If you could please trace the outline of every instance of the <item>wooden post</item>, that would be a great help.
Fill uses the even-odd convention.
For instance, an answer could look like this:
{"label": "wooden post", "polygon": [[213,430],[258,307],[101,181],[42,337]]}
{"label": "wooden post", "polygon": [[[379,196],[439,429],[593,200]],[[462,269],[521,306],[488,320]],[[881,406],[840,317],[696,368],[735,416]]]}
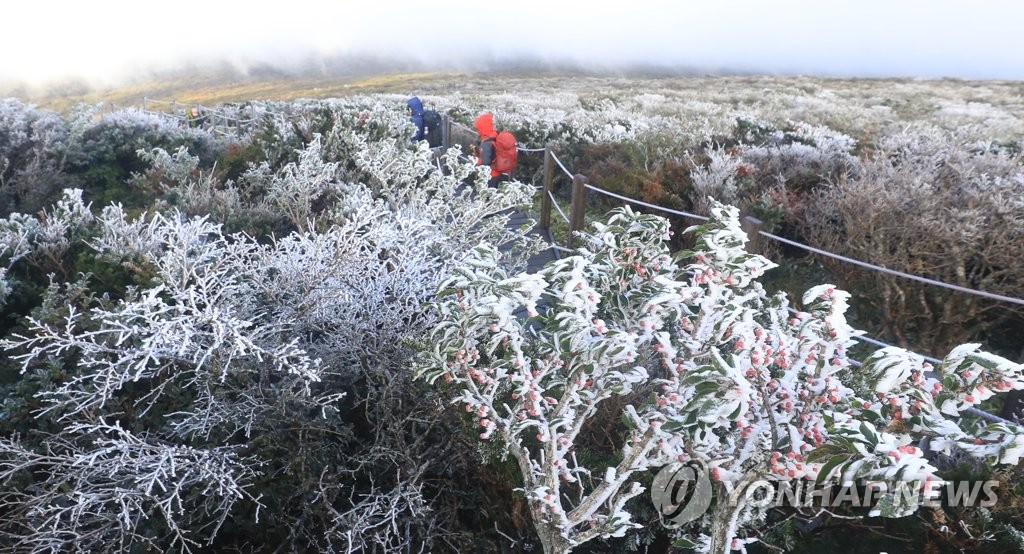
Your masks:
{"label": "wooden post", "polygon": [[741,226],[748,237],[748,242],[746,246],[747,252],[754,254],[759,253],[760,233],[763,222],[759,219],[749,216],[745,216],[741,221]]}
{"label": "wooden post", "polygon": [[450,118],[447,113],[441,116],[442,120],[441,130],[442,134],[442,144],[443,150],[447,151],[451,146],[451,138],[450,134],[451,124]]}
{"label": "wooden post", "polygon": [[586,198],[586,187],[587,180],[584,175],[576,174],[573,178],[570,221],[569,232],[569,248],[573,248],[575,243],[575,232],[583,229],[585,220]]}
{"label": "wooden post", "polygon": [[175,116],[179,116],[178,109],[178,104],[176,100],[172,101],[172,112]]}
{"label": "wooden post", "polygon": [[543,184],[543,193],[541,205],[540,224],[540,228],[546,231],[550,229],[550,221],[553,206],[551,196],[553,192],[554,163],[552,157],[552,143],[545,144],[544,157]]}
{"label": "wooden post", "polygon": [[147,99],[145,96],[143,99],[143,111],[148,111],[148,106]]}

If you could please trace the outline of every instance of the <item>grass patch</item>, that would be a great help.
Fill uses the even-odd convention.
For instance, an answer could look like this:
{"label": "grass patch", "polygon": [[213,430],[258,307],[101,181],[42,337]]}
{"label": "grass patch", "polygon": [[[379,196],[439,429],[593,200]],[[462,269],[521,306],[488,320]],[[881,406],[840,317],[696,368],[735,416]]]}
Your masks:
{"label": "grass patch", "polygon": [[[270,100],[285,101],[303,98],[320,99],[370,93],[401,93],[425,90],[448,90],[451,82],[467,77],[458,72],[420,73],[395,73],[382,75],[314,78],[229,78],[218,76],[191,75],[187,77],[156,79],[113,88],[97,90],[82,89],[34,93],[21,90],[7,91],[43,108],[65,113],[78,104],[112,104],[116,107],[143,107],[143,98],[165,101],[173,100],[183,105],[194,104],[213,106],[225,103],[255,100]],[[172,104],[162,103],[148,107],[157,110],[170,111]]]}

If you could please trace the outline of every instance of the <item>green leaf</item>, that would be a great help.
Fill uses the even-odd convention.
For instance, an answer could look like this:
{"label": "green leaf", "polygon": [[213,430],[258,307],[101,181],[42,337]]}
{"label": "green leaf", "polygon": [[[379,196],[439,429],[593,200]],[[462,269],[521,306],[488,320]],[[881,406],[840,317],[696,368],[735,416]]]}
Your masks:
{"label": "green leaf", "polygon": [[437,297],[442,298],[450,295],[454,295],[461,289],[453,288],[445,288],[437,292]]}
{"label": "green leaf", "polygon": [[815,462],[823,459],[829,456],[847,452],[842,448],[833,444],[824,444],[808,453],[806,460],[809,462]]}
{"label": "green leaf", "polygon": [[719,384],[716,382],[709,382],[705,381],[700,383],[695,386],[693,401],[708,394],[719,391]]}
{"label": "green leaf", "polygon": [[867,424],[862,422],[859,428],[859,430],[867,439],[870,443],[872,447],[877,446],[878,438],[876,434],[869,428]]}
{"label": "green leaf", "polygon": [[836,467],[849,460],[849,456],[845,455],[834,455],[821,468],[815,481],[816,484],[821,484],[831,472]]}
{"label": "green leaf", "polygon": [[734,421],[738,418],[742,408],[742,404],[738,404],[736,408],[730,415],[728,419],[732,421]]}
{"label": "green leaf", "polygon": [[869,410],[863,410],[860,414],[861,417],[874,423],[880,420],[881,416],[877,413],[873,411]]}
{"label": "green leaf", "polygon": [[677,420],[674,420],[664,423],[661,427],[662,430],[669,433],[679,431],[687,427],[685,422]]}
{"label": "green leaf", "polygon": [[990,370],[995,370],[1000,366],[996,361],[990,360],[980,356],[974,355],[968,355],[965,359],[970,361],[983,367]]}
{"label": "green leaf", "polygon": [[685,420],[684,420],[687,426],[691,426],[697,423],[698,417],[698,411],[690,411],[687,415]]}
{"label": "green leaf", "polygon": [[628,429],[633,430],[637,429],[637,427],[631,418],[626,413],[622,413],[620,417],[623,423]]}
{"label": "green leaf", "polygon": [[674,541],[673,546],[679,548],[688,549],[692,549],[697,547],[697,543],[687,538],[683,537],[679,537]]}

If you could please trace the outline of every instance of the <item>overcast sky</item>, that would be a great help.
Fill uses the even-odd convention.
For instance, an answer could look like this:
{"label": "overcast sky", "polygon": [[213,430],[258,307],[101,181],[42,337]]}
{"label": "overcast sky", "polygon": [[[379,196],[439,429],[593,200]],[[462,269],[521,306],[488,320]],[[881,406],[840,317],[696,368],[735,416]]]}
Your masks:
{"label": "overcast sky", "polygon": [[122,78],[144,69],[167,68],[184,61],[198,63],[225,60],[242,67],[257,63],[286,64],[308,59],[310,54],[369,53],[455,67],[524,57],[559,63],[569,62],[597,70],[638,64],[701,70],[813,75],[949,77],[1024,80],[1024,2],[1017,0],[624,0],[615,2],[536,0],[397,0],[341,1],[289,0],[271,3],[227,0],[176,0],[172,2],[141,2],[137,0],[58,1],[54,0],[8,0],[2,8],[4,24],[0,32],[0,79],[43,81],[73,77],[97,80]]}

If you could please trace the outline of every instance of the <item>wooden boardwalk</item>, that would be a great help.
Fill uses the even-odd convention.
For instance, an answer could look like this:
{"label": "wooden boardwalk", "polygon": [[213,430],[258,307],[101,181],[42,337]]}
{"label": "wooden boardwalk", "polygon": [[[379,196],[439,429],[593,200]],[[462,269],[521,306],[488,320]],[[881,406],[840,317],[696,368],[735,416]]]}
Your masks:
{"label": "wooden boardwalk", "polygon": [[[524,225],[534,221],[534,225],[528,235],[540,237],[544,244],[550,245],[551,243],[546,232],[542,230],[534,218],[533,219],[527,211],[517,209],[513,211],[506,227],[511,230],[520,228]],[[558,253],[552,248],[546,248],[533,256],[528,260],[526,271],[531,274],[540,271],[546,264],[559,258]],[[522,321],[526,322],[529,318],[525,307],[521,307],[513,312],[516,317]],[[541,301],[542,306],[546,299]],[[532,326],[536,322],[528,324]]]}
{"label": "wooden boardwalk", "polygon": [[[534,225],[529,234],[533,236],[540,237],[544,243],[550,245],[550,241],[546,232],[542,230],[536,222],[536,218],[532,218],[528,212],[521,210],[514,210],[507,225],[507,229],[517,229],[533,220]],[[558,255],[556,251],[550,247],[536,254],[528,260],[527,271],[530,273],[537,273],[545,264],[558,259]]]}
{"label": "wooden boardwalk", "polygon": [[[540,238],[545,244],[550,245],[551,241],[547,233],[539,227],[538,218],[532,217],[530,213],[522,209],[515,209],[511,213],[510,218],[505,228],[511,230],[516,230],[524,225],[533,221],[533,226],[529,234]],[[534,273],[538,271],[549,262],[559,259],[559,255],[554,248],[548,248],[534,255],[528,260],[527,269],[528,273]],[[439,147],[434,149],[435,155],[440,156],[444,149]],[[458,190],[462,190],[462,187],[469,186],[463,183]],[[468,131],[469,129],[463,126],[459,125]],[[471,139],[468,143],[473,143]]]}

